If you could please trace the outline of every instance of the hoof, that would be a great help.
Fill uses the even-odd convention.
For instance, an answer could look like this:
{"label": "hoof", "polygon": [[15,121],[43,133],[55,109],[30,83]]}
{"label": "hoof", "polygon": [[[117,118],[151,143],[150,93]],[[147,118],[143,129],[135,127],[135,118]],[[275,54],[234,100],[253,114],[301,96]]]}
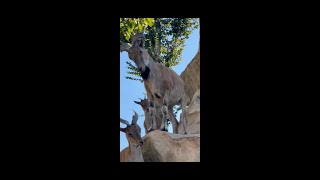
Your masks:
{"label": "hoof", "polygon": [[148,132],[150,132],[154,130],[154,128],[150,127],[148,130]]}
{"label": "hoof", "polygon": [[184,132],[185,135],[189,135],[189,133],[188,132]]}

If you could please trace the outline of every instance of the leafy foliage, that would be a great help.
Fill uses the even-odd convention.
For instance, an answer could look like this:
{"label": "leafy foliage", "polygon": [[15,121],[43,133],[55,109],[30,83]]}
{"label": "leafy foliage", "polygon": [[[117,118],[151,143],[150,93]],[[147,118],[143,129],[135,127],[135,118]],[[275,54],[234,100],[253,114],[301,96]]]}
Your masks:
{"label": "leafy foliage", "polygon": [[[167,67],[171,68],[178,64],[182,61],[181,55],[185,45],[186,40],[192,32],[192,30],[198,28],[199,24],[199,20],[196,18],[120,18],[120,42],[129,42],[130,37],[131,37],[137,32],[142,32],[144,29],[146,38],[145,43],[145,47],[148,51],[149,54],[154,61],[161,63]],[[128,70],[127,72],[130,76],[126,76],[127,79],[136,80],[143,82],[143,81],[140,77],[140,73],[139,72],[132,62],[126,62]],[[133,76],[139,77],[138,78],[131,77]]]}
{"label": "leafy foliage", "polygon": [[153,26],[154,20],[154,18],[120,18],[120,41],[123,42],[129,42],[129,39],[137,32],[142,32],[143,30],[144,29],[149,26]]}

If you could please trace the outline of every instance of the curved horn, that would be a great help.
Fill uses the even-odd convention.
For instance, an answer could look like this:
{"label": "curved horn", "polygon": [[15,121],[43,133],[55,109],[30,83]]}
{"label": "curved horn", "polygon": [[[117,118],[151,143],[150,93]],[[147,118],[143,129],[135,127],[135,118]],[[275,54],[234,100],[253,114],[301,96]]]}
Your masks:
{"label": "curved horn", "polygon": [[120,117],[120,122],[127,125],[131,125],[130,124],[128,121],[121,118]]}
{"label": "curved horn", "polygon": [[126,51],[129,52],[131,47],[131,46],[126,43],[122,44],[120,46],[120,52]]}
{"label": "curved horn", "polygon": [[133,114],[132,121],[132,125],[136,124],[138,119],[138,114],[133,110],[135,114],[134,116]]}
{"label": "curved horn", "polygon": [[137,104],[141,104],[141,102],[135,101],[133,101]]}
{"label": "curved horn", "polygon": [[142,48],[144,48],[145,42],[145,35],[142,33],[137,33],[136,35],[131,38],[131,43],[133,47],[137,47],[136,46],[140,44],[136,42],[138,42],[138,39],[142,38]]}

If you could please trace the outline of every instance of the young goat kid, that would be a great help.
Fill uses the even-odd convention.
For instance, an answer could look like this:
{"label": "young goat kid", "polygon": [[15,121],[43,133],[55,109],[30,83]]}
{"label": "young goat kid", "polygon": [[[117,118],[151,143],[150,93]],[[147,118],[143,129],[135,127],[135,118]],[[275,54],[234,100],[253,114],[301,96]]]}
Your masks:
{"label": "young goat kid", "polygon": [[141,137],[141,129],[137,123],[138,118],[138,114],[134,111],[135,114],[132,119],[132,123],[131,124],[127,121],[121,118],[120,117],[120,122],[127,125],[127,127],[125,128],[121,128],[120,126],[120,131],[125,133],[129,144],[128,148],[120,152],[120,162],[144,162],[143,156],[141,150],[141,146],[143,145],[143,141]]}
{"label": "young goat kid", "polygon": [[[149,104],[147,99],[139,99],[142,101],[134,101],[135,103],[140,105],[142,108],[144,112],[145,116],[144,126],[146,134],[150,132],[148,131],[152,125],[152,116],[150,111],[149,110]],[[158,110],[155,116],[156,120],[156,129],[160,129],[162,121],[162,113],[158,113]],[[168,130],[167,125],[166,124],[165,129],[167,132]]]}
{"label": "young goat kid", "polygon": [[[174,133],[178,133],[178,122],[174,115],[173,111],[173,107],[178,104],[180,105],[182,110],[183,120],[184,133],[187,134],[187,123],[185,114],[186,108],[186,103],[184,87],[184,81],[173,71],[169,68],[159,63],[154,62],[150,56],[145,48],[145,36],[141,33],[137,33],[131,40],[132,47],[126,43],[120,45],[120,52],[127,51],[130,59],[134,62],[137,68],[140,72],[143,79],[144,85],[146,90],[149,103],[149,111],[151,111],[152,119],[152,125],[148,131],[153,131],[151,130],[157,129],[156,124],[155,112],[157,107],[160,107],[163,115],[162,121],[161,125],[160,130],[164,130],[167,123],[167,119],[169,118],[172,124]],[[141,41],[139,40],[141,37]]]}

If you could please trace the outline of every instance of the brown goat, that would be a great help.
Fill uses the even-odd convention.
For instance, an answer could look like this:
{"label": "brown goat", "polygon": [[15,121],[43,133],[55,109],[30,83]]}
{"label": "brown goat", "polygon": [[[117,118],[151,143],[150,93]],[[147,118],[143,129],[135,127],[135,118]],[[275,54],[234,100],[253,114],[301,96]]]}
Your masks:
{"label": "brown goat", "polygon": [[120,162],[144,162],[143,156],[141,151],[141,147],[139,147],[143,145],[143,141],[141,137],[141,129],[139,125],[137,123],[138,118],[138,114],[134,111],[135,114],[132,119],[132,123],[131,124],[127,121],[121,118],[120,117],[120,122],[127,125],[127,127],[125,128],[121,128],[120,126],[120,131],[125,133],[128,141],[129,147],[120,152]]}
{"label": "brown goat", "polygon": [[[186,108],[185,86],[184,82],[179,75],[169,68],[159,63],[154,62],[144,47],[145,42],[143,33],[137,33],[131,40],[132,46],[125,44],[120,44],[120,52],[127,51],[130,59],[133,61],[140,72],[143,79],[144,85],[146,90],[150,108],[149,109],[152,115],[152,125],[149,130],[150,131],[156,129],[156,121],[155,116],[157,107],[161,107],[161,109],[163,116],[162,121],[161,130],[165,129],[165,125],[168,118],[169,118],[172,124],[174,133],[178,133],[178,122],[174,115],[173,111],[173,107],[178,104],[180,105],[182,110],[183,120],[184,133],[187,134],[187,122],[185,114]],[[141,37],[142,41],[139,40]]]}
{"label": "brown goat", "polygon": [[[144,99],[139,99],[142,101],[134,101],[135,103],[140,105],[142,108],[144,112],[145,116],[144,126],[146,134],[150,132],[148,131],[152,125],[152,115],[150,111],[149,110],[149,103],[147,99],[146,98]],[[158,111],[155,112],[157,112],[155,116],[156,120],[156,129],[160,129],[162,121],[162,113],[158,113]],[[168,132],[167,128],[167,124],[165,127],[166,132],[167,130]]]}

